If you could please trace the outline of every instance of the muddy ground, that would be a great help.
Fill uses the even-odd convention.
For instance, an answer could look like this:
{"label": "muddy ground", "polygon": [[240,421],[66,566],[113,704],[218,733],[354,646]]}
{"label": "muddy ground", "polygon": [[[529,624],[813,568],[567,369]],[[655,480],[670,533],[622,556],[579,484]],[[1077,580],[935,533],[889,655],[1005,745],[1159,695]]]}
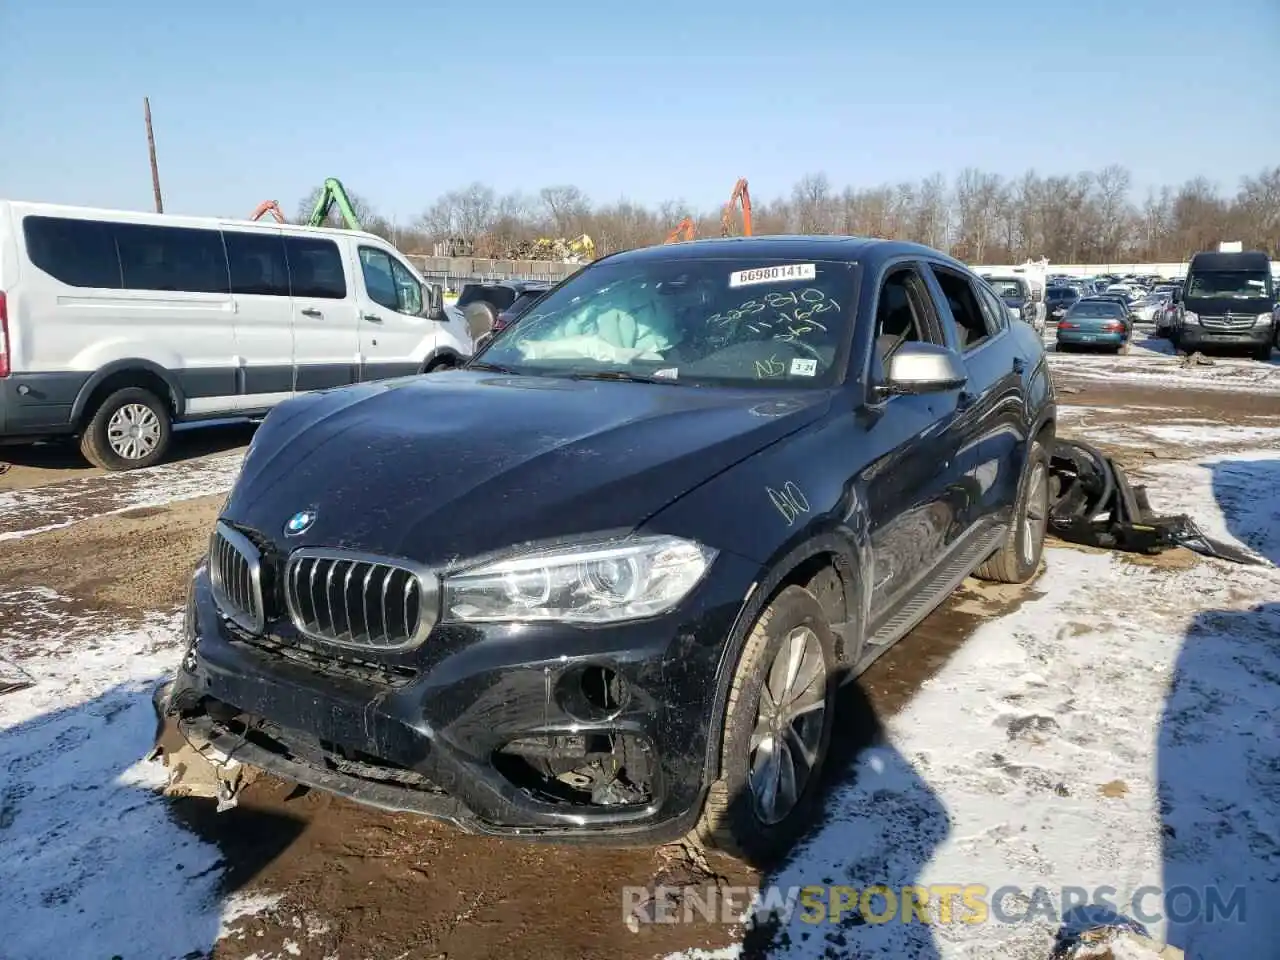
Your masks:
{"label": "muddy ground", "polygon": [[[279,896],[276,904],[237,921],[210,955],[218,960],[281,956],[471,960],[505,955],[550,958],[648,958],[696,946],[719,947],[730,941],[726,928],[708,925],[655,926],[630,934],[623,924],[621,889],[628,885],[649,885],[668,862],[651,850],[607,850],[479,839],[404,816],[378,814],[314,791],[294,790],[268,779],[254,783],[236,810],[218,816],[202,801],[176,801],[174,814],[223,851],[227,890]],[[90,471],[63,450],[5,452],[15,465],[0,476],[0,491],[33,490],[32,500],[10,502],[0,528],[14,530],[57,528],[0,543],[0,586],[50,587],[86,608],[127,618],[173,607],[183,601],[188,573],[203,549],[225,490],[157,506],[130,507],[128,499],[84,502],[77,509],[84,521],[61,520],[34,488],[86,476]],[[1064,433],[1085,433],[1137,470],[1146,459],[1192,457],[1197,451],[1158,438],[1133,440],[1133,426],[1174,422],[1280,427],[1280,396],[1136,386],[1093,378],[1076,379],[1059,370]],[[891,716],[961,645],[983,618],[1012,609],[1034,591],[971,583],[887,654],[858,683],[877,717],[857,717],[853,746],[874,734],[874,720]],[[250,435],[244,427],[220,428],[186,437],[179,458],[207,457],[241,450]],[[740,865],[716,860],[712,866],[733,882],[752,882],[758,878]],[[1163,560],[1171,565],[1195,563],[1195,558],[1174,553]],[[842,762],[836,762],[830,775],[839,780]]]}

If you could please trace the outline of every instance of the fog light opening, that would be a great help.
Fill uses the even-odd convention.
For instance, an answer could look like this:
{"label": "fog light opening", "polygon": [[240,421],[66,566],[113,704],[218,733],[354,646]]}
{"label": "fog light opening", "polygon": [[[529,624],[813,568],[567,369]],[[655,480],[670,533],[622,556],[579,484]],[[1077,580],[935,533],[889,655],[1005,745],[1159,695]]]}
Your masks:
{"label": "fog light opening", "polygon": [[585,665],[569,672],[562,677],[559,684],[559,701],[565,712],[580,722],[591,723],[607,722],[617,717],[627,705],[629,694],[627,684],[615,670],[601,665]]}

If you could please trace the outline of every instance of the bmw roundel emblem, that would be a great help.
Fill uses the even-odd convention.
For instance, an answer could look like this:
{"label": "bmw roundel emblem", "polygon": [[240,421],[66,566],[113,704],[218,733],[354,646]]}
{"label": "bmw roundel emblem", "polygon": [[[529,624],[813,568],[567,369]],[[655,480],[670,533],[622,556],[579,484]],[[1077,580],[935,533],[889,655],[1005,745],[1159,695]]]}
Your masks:
{"label": "bmw roundel emblem", "polygon": [[285,532],[286,536],[297,536],[307,531],[314,523],[317,517],[316,511],[312,510],[303,510],[293,515],[286,524]]}

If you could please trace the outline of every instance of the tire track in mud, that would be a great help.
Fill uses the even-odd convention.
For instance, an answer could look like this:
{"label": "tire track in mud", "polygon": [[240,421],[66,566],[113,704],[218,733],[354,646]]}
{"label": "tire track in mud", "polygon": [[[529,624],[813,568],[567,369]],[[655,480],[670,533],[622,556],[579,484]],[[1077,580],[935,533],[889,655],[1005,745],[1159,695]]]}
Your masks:
{"label": "tire track in mud", "polygon": [[230,490],[239,471],[244,454],[233,454],[165,465],[137,471],[72,479],[50,485],[0,494],[0,541],[12,540],[63,527],[88,519],[142,507],[152,507]]}

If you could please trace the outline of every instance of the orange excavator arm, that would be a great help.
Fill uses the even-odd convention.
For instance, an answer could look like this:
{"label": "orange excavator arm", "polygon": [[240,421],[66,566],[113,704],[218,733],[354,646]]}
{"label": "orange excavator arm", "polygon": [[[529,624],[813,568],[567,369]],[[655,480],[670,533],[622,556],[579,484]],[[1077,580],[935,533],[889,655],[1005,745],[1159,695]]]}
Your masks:
{"label": "orange excavator arm", "polygon": [[741,205],[743,220],[743,236],[752,236],[752,211],[748,185],[748,181],[744,178],[739,178],[735,184],[730,198],[723,211],[721,223],[721,237],[728,237],[732,229],[735,207]]}
{"label": "orange excavator arm", "polygon": [[277,201],[269,200],[261,203],[253,212],[250,219],[256,221],[263,217],[269,211],[277,223],[285,223],[286,219]]}
{"label": "orange excavator arm", "polygon": [[696,225],[694,221],[691,217],[684,217],[668,235],[665,241],[668,244],[683,240],[690,241],[694,239],[696,235]]}

